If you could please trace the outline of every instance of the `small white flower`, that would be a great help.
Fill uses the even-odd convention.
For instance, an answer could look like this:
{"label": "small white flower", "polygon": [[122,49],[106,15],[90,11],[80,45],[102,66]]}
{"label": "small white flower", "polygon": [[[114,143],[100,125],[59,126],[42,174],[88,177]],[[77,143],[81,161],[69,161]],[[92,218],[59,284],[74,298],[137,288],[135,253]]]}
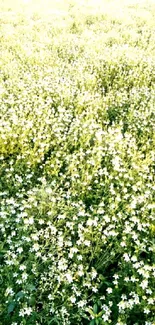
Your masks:
{"label": "small white flower", "polygon": [[45,191],[46,191],[47,194],[51,194],[52,193],[52,189],[48,187],[47,187]]}
{"label": "small white flower", "polygon": [[131,258],[131,259],[133,262],[137,262],[137,258],[134,254]]}
{"label": "small white flower", "polygon": [[119,275],[118,274],[114,274],[114,276],[113,276],[115,280],[119,279]]}
{"label": "small white flower", "polygon": [[44,220],[43,219],[39,219],[38,223],[41,225],[44,224]]}
{"label": "small white flower", "polygon": [[27,281],[28,275],[25,271],[22,275],[22,279],[25,281],[26,279]]}
{"label": "small white flower", "polygon": [[86,226],[92,226],[94,222],[93,221],[92,219],[88,219],[86,224],[88,225]]}
{"label": "small white flower", "polygon": [[36,242],[33,246],[33,250],[36,251],[40,250],[39,249],[39,246]]}
{"label": "small white flower", "polygon": [[23,248],[22,247],[18,247],[17,250],[18,253],[22,253],[23,252]]}
{"label": "small white flower", "polygon": [[123,247],[127,246],[125,245],[127,244],[123,241],[119,244]]}
{"label": "small white flower", "polygon": [[32,239],[37,241],[39,239],[37,234],[32,234],[31,237]]}
{"label": "small white flower", "polygon": [[105,290],[109,293],[108,294],[112,293],[112,288],[108,287],[110,288],[108,288]]}
{"label": "small white flower", "polygon": [[73,303],[73,305],[76,301],[76,297],[72,296],[70,298],[71,303]]}
{"label": "small white flower", "polygon": [[129,255],[126,253],[123,255],[125,261],[127,262],[130,261]]}
{"label": "small white flower", "polygon": [[98,289],[96,287],[92,287],[92,291],[96,293],[97,291],[98,293]]}
{"label": "small white flower", "polygon": [[131,278],[131,282],[136,282],[137,280],[133,275]]}
{"label": "small white flower", "polygon": [[71,274],[67,273],[66,272],[65,276],[68,282],[71,283],[73,282],[73,278]]}
{"label": "small white flower", "polygon": [[77,258],[78,260],[82,260],[83,259],[82,255],[78,255]]}
{"label": "small white flower", "polygon": [[103,318],[104,322],[108,321],[109,317],[107,314],[103,314],[105,315],[102,315],[102,320]]}
{"label": "small white flower", "polygon": [[20,270],[24,271],[26,268],[26,266],[24,265],[20,265],[19,268]]}
{"label": "small white flower", "polygon": [[31,218],[25,218],[24,220],[24,224],[27,225],[31,225],[35,222],[34,221],[33,217],[29,217]]}
{"label": "small white flower", "polygon": [[148,298],[148,303],[153,305],[154,303],[154,299],[152,298]]}
{"label": "small white flower", "polygon": [[97,277],[97,273],[95,269],[91,272],[92,279],[95,279]]}
{"label": "small white flower", "polygon": [[148,280],[143,280],[140,285],[142,288],[143,289],[147,288],[148,284]]}
{"label": "small white flower", "polygon": [[89,240],[85,240],[84,243],[86,246],[90,246],[90,241]]}
{"label": "small white flower", "polygon": [[146,292],[148,294],[152,294],[152,290],[151,289],[147,289]]}
{"label": "small white flower", "polygon": [[120,312],[126,308],[126,303],[127,305],[126,301],[120,301],[118,305],[119,309]]}
{"label": "small white flower", "polygon": [[18,275],[18,273],[13,273],[13,277],[17,277]]}
{"label": "small white flower", "polygon": [[25,308],[24,309],[24,314],[29,316],[32,312],[32,308],[31,307],[27,307]]}
{"label": "small white flower", "polygon": [[83,270],[79,270],[78,273],[79,276],[83,276],[84,274]]}
{"label": "small white flower", "polygon": [[85,306],[86,305],[86,301],[79,301],[77,305],[79,306],[77,307],[81,307],[81,308]]}
{"label": "small white flower", "polygon": [[11,295],[10,296],[14,295],[14,293],[12,289],[12,287],[11,289],[10,287],[6,289],[5,296]]}
{"label": "small white flower", "polygon": [[24,309],[21,309],[19,313],[19,316],[24,317],[25,313]]}

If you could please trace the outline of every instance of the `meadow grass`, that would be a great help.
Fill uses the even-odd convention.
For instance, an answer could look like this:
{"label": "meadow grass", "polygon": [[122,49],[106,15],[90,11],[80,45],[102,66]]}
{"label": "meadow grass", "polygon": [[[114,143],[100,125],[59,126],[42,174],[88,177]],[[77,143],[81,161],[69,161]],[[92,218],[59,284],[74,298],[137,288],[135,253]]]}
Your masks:
{"label": "meadow grass", "polygon": [[0,249],[0,325],[155,325],[155,244],[154,240],[155,230],[155,1],[107,0],[60,1],[40,0],[0,0],[0,179],[1,220]]}

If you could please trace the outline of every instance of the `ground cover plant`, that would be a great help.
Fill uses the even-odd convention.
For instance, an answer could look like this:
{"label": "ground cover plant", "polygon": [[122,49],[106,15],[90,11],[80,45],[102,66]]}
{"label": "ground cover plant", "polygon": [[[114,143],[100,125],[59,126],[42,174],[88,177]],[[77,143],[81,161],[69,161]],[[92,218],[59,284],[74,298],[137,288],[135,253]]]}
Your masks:
{"label": "ground cover plant", "polygon": [[0,0],[0,7],[0,151],[0,200],[1,204],[0,263],[0,325],[155,325],[155,246],[154,242],[155,228],[155,25],[155,1],[125,1],[121,0],[97,1],[61,1],[36,0],[22,1]]}

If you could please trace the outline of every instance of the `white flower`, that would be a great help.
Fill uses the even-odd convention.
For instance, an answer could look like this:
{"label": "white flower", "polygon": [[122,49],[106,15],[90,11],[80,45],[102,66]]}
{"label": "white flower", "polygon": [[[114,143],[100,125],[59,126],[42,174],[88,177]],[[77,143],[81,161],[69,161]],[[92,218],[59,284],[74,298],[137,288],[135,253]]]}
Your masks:
{"label": "white flower", "polygon": [[17,250],[18,253],[22,253],[23,252],[23,248],[22,247],[18,247]]}
{"label": "white flower", "polygon": [[77,272],[80,277],[84,275],[84,272],[81,270],[80,270]]}
{"label": "white flower", "polygon": [[131,258],[131,259],[133,262],[137,262],[137,258],[134,254]]}
{"label": "white flower", "polygon": [[21,309],[19,313],[19,316],[24,317],[25,313],[24,309]]}
{"label": "white flower", "polygon": [[39,219],[38,223],[41,225],[44,224],[44,220],[43,219]]}
{"label": "white flower", "polygon": [[67,261],[66,260],[62,258],[62,259],[59,260],[58,265],[58,269],[62,271],[66,270],[67,268],[67,262],[66,264]]}
{"label": "white flower", "polygon": [[72,247],[70,250],[71,253],[77,253],[78,251],[79,250],[75,247]]}
{"label": "white flower", "polygon": [[52,193],[52,189],[48,187],[47,187],[45,191],[46,191],[47,194],[51,194]]}
{"label": "white flower", "polygon": [[123,241],[119,244],[123,247],[127,246],[125,245],[127,244]]}
{"label": "white flower", "polygon": [[118,280],[114,280],[113,283],[114,285],[118,285]]}
{"label": "white flower", "polygon": [[148,298],[148,303],[153,305],[154,303],[154,299],[152,298]]}
{"label": "white flower", "polygon": [[108,288],[105,290],[109,293],[108,294],[112,293],[112,288],[108,287],[110,288]]}
{"label": "white flower", "polygon": [[120,308],[119,309],[120,312],[125,309],[127,304],[126,301],[120,301],[118,305],[116,305]]}
{"label": "white flower", "polygon": [[78,255],[77,258],[78,260],[82,260],[83,259],[82,255]]}
{"label": "white flower", "polygon": [[129,255],[126,253],[123,255],[125,261],[127,262],[130,261]]}
{"label": "white flower", "polygon": [[114,276],[114,279],[118,280],[116,279],[119,279],[119,275],[118,274],[114,274],[113,278]]}
{"label": "white flower", "polygon": [[84,243],[86,246],[90,246],[90,241],[89,240],[85,240]]}
{"label": "white flower", "polygon": [[31,225],[35,222],[34,221],[33,217],[29,217],[31,218],[25,218],[24,220],[24,224],[27,225]]}
{"label": "white flower", "polygon": [[27,307],[25,308],[24,309],[24,314],[29,316],[32,312],[32,308],[31,307]]}
{"label": "white flower", "polygon": [[66,272],[65,276],[68,282],[71,283],[73,282],[73,278],[71,274],[67,273]]}
{"label": "white flower", "polygon": [[93,221],[92,219],[88,219],[86,224],[88,225],[86,226],[92,226],[94,222]]}
{"label": "white flower", "polygon": [[102,320],[103,318],[104,322],[108,321],[109,317],[107,314],[103,314],[105,315],[102,315]]}
{"label": "white flower", "polygon": [[33,250],[36,251],[40,250],[39,249],[39,246],[36,242],[33,246]]}
{"label": "white flower", "polygon": [[25,271],[22,275],[22,279],[25,281],[28,277],[27,273]]}
{"label": "white flower", "polygon": [[95,269],[91,272],[92,279],[95,279],[97,275],[97,273]]}
{"label": "white flower", "polygon": [[72,296],[70,298],[71,303],[73,303],[73,305],[76,301],[76,297]]}
{"label": "white flower", "polygon": [[85,306],[86,305],[86,301],[79,301],[77,305],[79,306],[77,307],[81,307],[81,308]]}
{"label": "white flower", "polygon": [[104,221],[108,222],[106,223],[110,222],[110,217],[106,215],[104,215]]}
{"label": "white flower", "polygon": [[24,271],[26,268],[26,266],[24,265],[20,265],[19,268],[20,270]]}
{"label": "white flower", "polygon": [[37,241],[38,239],[38,235],[36,234],[32,234],[31,237],[32,239]]}
{"label": "white flower", "polygon": [[146,292],[148,294],[152,294],[152,290],[151,289],[147,289]]}
{"label": "white flower", "polygon": [[9,287],[10,288],[7,288],[5,292],[5,296],[11,295],[10,296],[14,295],[13,289]]}
{"label": "white flower", "polygon": [[29,225],[31,225],[35,222],[34,221],[33,217],[31,217],[27,220],[29,221]]}
{"label": "white flower", "polygon": [[148,284],[148,280],[143,280],[140,285],[142,288],[143,289],[147,288]]}

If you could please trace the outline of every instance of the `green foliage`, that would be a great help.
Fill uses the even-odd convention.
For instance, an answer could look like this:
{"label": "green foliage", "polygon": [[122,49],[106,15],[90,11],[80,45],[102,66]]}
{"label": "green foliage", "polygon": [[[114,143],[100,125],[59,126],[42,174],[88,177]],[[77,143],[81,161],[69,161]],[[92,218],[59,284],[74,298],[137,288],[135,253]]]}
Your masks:
{"label": "green foliage", "polygon": [[0,45],[1,49],[0,72],[0,118],[0,207],[1,230],[0,237],[0,325],[154,325],[155,251],[155,150],[155,42],[154,38],[155,4],[150,0],[133,4],[129,1],[65,1],[34,1],[7,0],[0,3]]}

